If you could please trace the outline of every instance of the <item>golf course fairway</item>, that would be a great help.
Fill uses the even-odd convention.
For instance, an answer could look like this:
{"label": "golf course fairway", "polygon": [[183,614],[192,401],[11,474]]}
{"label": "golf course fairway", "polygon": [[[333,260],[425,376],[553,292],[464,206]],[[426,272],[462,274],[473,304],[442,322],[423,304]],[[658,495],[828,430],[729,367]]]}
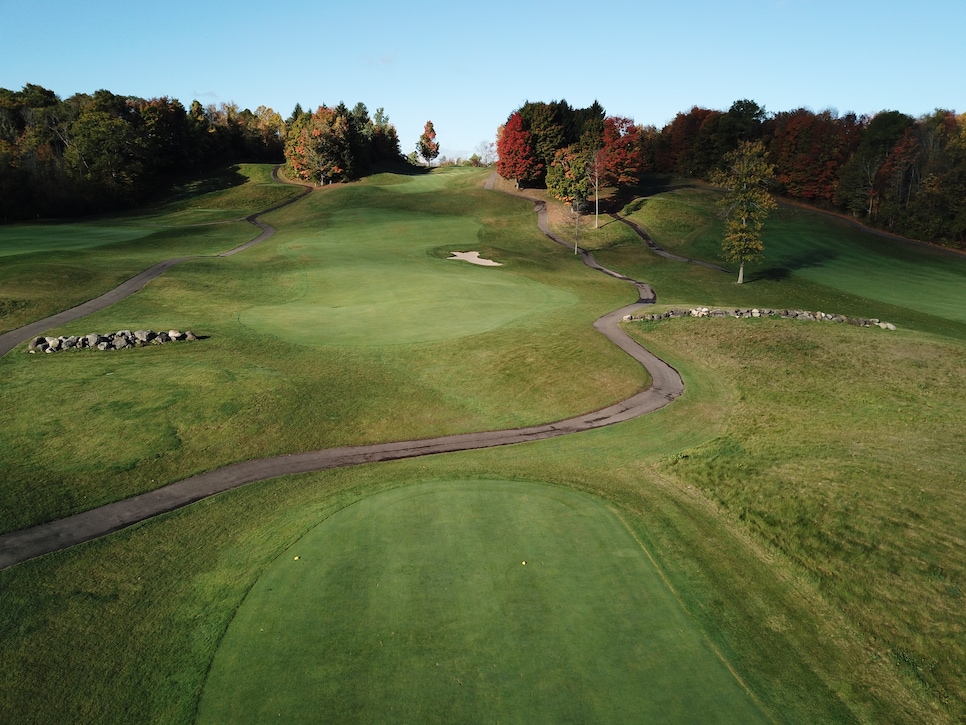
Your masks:
{"label": "golf course fairway", "polygon": [[322,521],[268,567],[244,599],[217,651],[200,702],[197,722],[487,722],[768,722],[768,718],[691,621],[650,556],[601,498],[540,483],[495,480],[429,481],[370,496]]}

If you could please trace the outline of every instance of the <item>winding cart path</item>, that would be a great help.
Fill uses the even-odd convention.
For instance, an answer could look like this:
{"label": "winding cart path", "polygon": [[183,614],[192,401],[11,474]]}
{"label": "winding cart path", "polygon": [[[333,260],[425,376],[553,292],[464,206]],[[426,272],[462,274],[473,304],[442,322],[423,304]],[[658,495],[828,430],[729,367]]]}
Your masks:
{"label": "winding cart path", "polygon": [[[133,497],[33,527],[0,535],[0,569],[93,539],[228,490],[254,482],[282,476],[355,465],[535,441],[600,428],[636,418],[666,406],[683,393],[684,385],[678,372],[644,348],[620,329],[620,320],[656,299],[650,286],[600,266],[589,252],[580,250],[584,263],[594,269],[637,286],[640,301],[604,315],[593,324],[596,329],[646,368],[653,380],[650,387],[623,401],[594,412],[559,421],[520,429],[479,432],[418,440],[326,449],[246,461],[203,473]],[[1,336],[0,355],[51,327],[78,318],[127,297],[172,266],[191,257],[183,257],[162,262],[97,299]],[[262,229],[262,234],[251,241],[219,256],[230,256],[270,237],[276,230],[253,215],[247,219]],[[545,203],[533,199],[539,229],[555,242],[571,246],[549,232]]]}

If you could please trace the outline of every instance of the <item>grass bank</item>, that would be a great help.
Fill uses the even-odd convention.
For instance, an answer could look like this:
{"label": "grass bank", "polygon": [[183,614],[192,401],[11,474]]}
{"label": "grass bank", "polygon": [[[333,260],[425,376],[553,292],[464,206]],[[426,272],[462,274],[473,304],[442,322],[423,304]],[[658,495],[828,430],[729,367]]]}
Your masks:
{"label": "grass bank", "polygon": [[63,224],[38,223],[0,226],[0,332],[5,332],[94,298],[162,260],[184,256],[220,254],[255,237],[259,230],[243,220],[246,216],[271,207],[300,193],[297,188],[273,182],[268,165],[241,165],[198,184],[167,201],[136,213],[105,217],[98,220]]}

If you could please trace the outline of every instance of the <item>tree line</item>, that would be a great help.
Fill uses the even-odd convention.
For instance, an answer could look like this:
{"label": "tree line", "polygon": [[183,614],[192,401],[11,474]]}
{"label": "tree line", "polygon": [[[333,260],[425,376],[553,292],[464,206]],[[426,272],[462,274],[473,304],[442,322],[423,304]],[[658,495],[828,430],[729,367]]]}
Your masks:
{"label": "tree line", "polygon": [[371,120],[363,103],[350,111],[342,104],[307,114],[298,104],[289,119],[262,105],[253,112],[231,103],[205,106],[195,99],[187,109],[177,100],[165,97],[150,99],[122,96],[103,90],[61,99],[53,91],[30,83],[17,91],[0,88],[0,221],[44,217],[70,217],[140,205],[177,180],[229,164],[244,162],[287,162],[294,175],[317,182],[355,178],[366,173],[373,160],[400,158],[397,133],[381,108]]}
{"label": "tree line", "polygon": [[597,102],[587,109],[573,109],[565,102],[527,103],[512,113],[498,132],[498,172],[521,185],[543,185],[560,200],[586,202],[597,185],[619,186],[634,183],[646,172],[684,175],[709,180],[726,164],[726,156],[745,142],[761,142],[767,162],[774,166],[773,193],[849,214],[867,224],[911,237],[966,248],[966,115],[942,110],[917,118],[892,110],[866,116],[804,109],[770,114],[752,100],[737,100],[726,112],[697,107],[678,114],[663,128],[635,125],[631,119],[607,116]]}
{"label": "tree line", "polygon": [[373,164],[379,161],[391,161],[400,159],[399,141],[396,130],[381,107],[371,119],[366,105],[360,102],[350,111],[343,102],[332,108],[322,105],[314,113],[305,112],[297,105],[286,127],[284,153],[289,172],[298,179],[320,184],[340,182],[359,178],[370,172]]}

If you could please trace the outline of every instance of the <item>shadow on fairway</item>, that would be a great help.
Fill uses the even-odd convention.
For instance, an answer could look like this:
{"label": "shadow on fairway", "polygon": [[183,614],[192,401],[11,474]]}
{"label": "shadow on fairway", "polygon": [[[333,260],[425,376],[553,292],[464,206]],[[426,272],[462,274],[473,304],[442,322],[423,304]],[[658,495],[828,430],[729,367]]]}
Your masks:
{"label": "shadow on fairway", "polygon": [[747,283],[762,281],[769,281],[778,282],[788,280],[794,272],[808,268],[820,268],[830,261],[838,257],[838,253],[828,248],[811,252],[807,252],[779,260],[779,264],[753,273],[748,276]]}
{"label": "shadow on fairway", "polygon": [[171,190],[162,197],[154,200],[151,204],[168,204],[197,197],[206,194],[225,190],[243,185],[249,181],[248,177],[241,173],[239,165],[233,165],[226,168],[219,169],[213,173],[199,179],[194,176],[188,178],[188,180],[177,181]]}

